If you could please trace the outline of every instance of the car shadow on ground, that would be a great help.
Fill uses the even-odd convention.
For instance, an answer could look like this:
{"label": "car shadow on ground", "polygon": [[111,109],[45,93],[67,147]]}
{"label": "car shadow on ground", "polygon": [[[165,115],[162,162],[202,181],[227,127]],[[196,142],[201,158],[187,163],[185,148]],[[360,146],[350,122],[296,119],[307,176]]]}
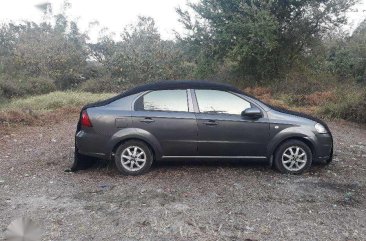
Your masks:
{"label": "car shadow on ground", "polygon": [[[239,169],[247,171],[263,171],[268,170],[272,171],[269,165],[268,161],[258,160],[207,160],[192,159],[188,160],[164,160],[156,161],[152,164],[150,172],[173,171],[186,170],[188,169],[198,171],[203,171],[221,169]],[[88,169],[83,171],[84,172],[92,171],[90,172],[100,171],[102,172],[107,171],[109,175],[114,175],[119,173],[115,165],[114,161],[99,161],[92,167]]]}
{"label": "car shadow on ground", "polygon": [[[279,173],[271,166],[267,160],[245,160],[229,159],[221,160],[217,159],[213,160],[192,159],[186,160],[181,160],[173,159],[171,160],[164,160],[156,161],[153,163],[149,172],[174,171],[187,170],[202,171],[202,172],[210,170],[210,171],[220,169],[228,170],[232,170],[239,169],[246,172],[261,171],[265,173],[271,172],[272,173]],[[119,175],[118,171],[115,165],[114,161],[104,161],[100,160],[92,167],[86,170],[83,170],[83,172],[99,172],[106,172],[110,175]],[[324,164],[315,162],[310,169],[311,172],[322,172]]]}
{"label": "car shadow on ground", "polygon": [[[270,163],[266,160],[239,160],[235,159],[229,160],[231,159],[219,160],[206,160],[192,159],[190,160],[170,160],[158,161],[154,162],[152,166],[152,170],[169,169],[189,168],[202,169],[222,168],[225,169],[236,168],[248,171],[269,170],[275,171],[273,166],[270,166]],[[313,170],[314,166],[318,171],[318,167],[324,166],[324,164],[318,162],[314,162],[309,170]]]}
{"label": "car shadow on ground", "polygon": [[224,168],[229,167],[229,168],[234,167],[236,167],[241,168],[241,167],[250,169],[253,168],[255,169],[268,167],[268,165],[269,165],[267,161],[249,160],[218,160],[220,159],[210,160],[191,159],[189,160],[165,160],[157,161],[153,163],[152,168],[156,169],[167,168],[193,167],[201,168],[210,167]]}

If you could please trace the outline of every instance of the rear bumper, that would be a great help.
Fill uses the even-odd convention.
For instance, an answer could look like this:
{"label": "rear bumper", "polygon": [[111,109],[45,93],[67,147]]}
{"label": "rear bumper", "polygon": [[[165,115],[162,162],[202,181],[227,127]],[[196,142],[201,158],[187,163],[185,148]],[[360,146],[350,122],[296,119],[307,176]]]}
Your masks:
{"label": "rear bumper", "polygon": [[75,138],[75,151],[76,149],[78,153],[85,155],[99,158],[103,159],[107,159],[108,156],[105,151],[104,148],[106,142],[100,135],[92,133],[89,133],[82,130],[81,130],[76,133]]}

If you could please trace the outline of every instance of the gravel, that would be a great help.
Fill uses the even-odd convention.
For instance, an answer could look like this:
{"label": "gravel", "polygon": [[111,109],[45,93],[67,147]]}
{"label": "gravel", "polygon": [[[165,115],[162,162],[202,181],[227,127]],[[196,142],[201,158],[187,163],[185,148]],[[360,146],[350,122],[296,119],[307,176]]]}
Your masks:
{"label": "gravel", "polygon": [[4,232],[8,224],[17,218],[26,216],[33,219],[42,229],[42,240],[220,240],[364,240],[366,236],[366,129],[351,123],[337,122],[329,123],[336,142],[334,162],[328,166],[317,164],[306,174],[295,176],[279,174],[262,163],[233,161],[214,162],[188,161],[154,163],[151,171],[143,176],[132,177],[119,175],[115,167],[111,165],[97,167],[76,173],[64,172],[69,166],[72,157],[76,116],[72,116],[56,124],[50,125],[12,128],[0,131],[0,224],[0,240],[4,238]]}

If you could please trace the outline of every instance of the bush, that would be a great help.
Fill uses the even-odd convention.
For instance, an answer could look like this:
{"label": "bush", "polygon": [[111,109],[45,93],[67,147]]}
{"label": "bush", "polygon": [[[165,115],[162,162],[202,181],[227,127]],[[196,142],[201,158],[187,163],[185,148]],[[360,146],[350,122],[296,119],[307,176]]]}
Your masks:
{"label": "bush", "polygon": [[79,90],[88,92],[97,93],[111,93],[109,92],[119,93],[132,87],[132,84],[128,82],[121,80],[113,80],[109,78],[102,78],[98,79],[90,79],[84,82],[79,86]]}
{"label": "bush", "polygon": [[334,92],[330,91],[316,91],[316,92],[309,94],[281,94],[280,97],[284,102],[290,105],[299,106],[321,106],[329,102],[334,102],[336,99]]}
{"label": "bush", "polygon": [[283,79],[274,79],[271,83],[269,80],[269,86],[273,91],[275,93],[281,93],[297,95],[306,95],[311,94],[315,92],[328,90],[332,88],[332,86],[338,85],[335,76],[325,71],[315,71],[304,66],[298,66],[292,69]]}
{"label": "bush", "polygon": [[244,93],[245,92],[257,98],[265,103],[273,106],[282,108],[289,109],[291,108],[288,104],[283,101],[284,100],[277,99],[274,97],[271,89],[266,87],[248,87],[244,89]]}
{"label": "bush", "polygon": [[331,118],[339,118],[343,119],[357,122],[362,123],[366,123],[366,88],[360,88],[352,87],[346,86],[348,87],[338,88],[335,92],[335,101],[325,103],[319,110],[320,114],[327,116]]}
{"label": "bush", "polygon": [[27,78],[21,79],[8,77],[8,78],[2,77],[4,78],[0,78],[0,95],[6,98],[20,97],[28,95],[34,95],[45,94],[56,90],[56,87],[53,81],[47,78],[37,77],[39,78]]}

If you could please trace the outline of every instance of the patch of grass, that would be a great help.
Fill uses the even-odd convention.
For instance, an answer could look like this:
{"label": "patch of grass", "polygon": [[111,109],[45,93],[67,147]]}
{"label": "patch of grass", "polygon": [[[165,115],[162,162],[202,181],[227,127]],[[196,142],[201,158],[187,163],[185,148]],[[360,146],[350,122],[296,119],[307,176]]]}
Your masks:
{"label": "patch of grass", "polygon": [[62,113],[63,115],[78,112],[83,105],[112,97],[114,94],[108,93],[100,94],[96,94],[85,92],[74,92],[70,91],[62,92],[58,91],[47,94],[18,99],[3,103],[0,107],[0,123],[22,123],[26,124],[39,123],[44,118],[41,118],[44,114],[52,112]]}
{"label": "patch of grass", "polygon": [[366,88],[359,88],[352,86],[343,86],[335,89],[335,99],[332,101],[324,103],[319,109],[319,113],[327,117],[348,120],[360,123],[366,123]]}
{"label": "patch of grass", "polygon": [[29,97],[27,98],[14,100],[1,106],[0,105],[0,110],[20,110],[43,111],[51,111],[56,109],[65,108],[78,108],[86,104],[108,98],[114,95],[112,94],[96,94],[85,92],[73,92],[71,91],[63,92],[58,91],[47,94]]}

